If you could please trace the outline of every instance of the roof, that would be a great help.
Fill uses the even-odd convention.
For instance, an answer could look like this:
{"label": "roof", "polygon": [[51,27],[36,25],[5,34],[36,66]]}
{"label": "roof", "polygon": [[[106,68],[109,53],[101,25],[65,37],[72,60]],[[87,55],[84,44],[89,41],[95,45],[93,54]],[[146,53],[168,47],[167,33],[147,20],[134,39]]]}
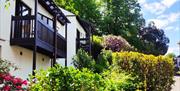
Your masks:
{"label": "roof", "polygon": [[64,15],[69,16],[77,16],[75,14],[63,8],[59,7],[64,14]]}
{"label": "roof", "polygon": [[53,0],[38,0],[41,5],[51,14],[53,15],[57,15],[58,20],[61,24],[65,25],[64,24],[70,23],[70,22],[64,14],[58,7]]}
{"label": "roof", "polygon": [[96,30],[95,29],[95,28],[93,24],[87,21],[82,19],[78,16],[76,16],[77,19],[80,24],[86,32],[86,33],[90,33]]}

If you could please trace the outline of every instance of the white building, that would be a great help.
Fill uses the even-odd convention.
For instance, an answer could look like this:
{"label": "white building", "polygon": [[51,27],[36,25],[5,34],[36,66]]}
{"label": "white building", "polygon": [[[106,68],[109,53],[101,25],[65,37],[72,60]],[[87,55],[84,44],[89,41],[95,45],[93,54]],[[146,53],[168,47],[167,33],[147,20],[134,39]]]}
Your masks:
{"label": "white building", "polygon": [[[71,23],[68,24],[67,29],[67,63],[66,65],[69,66],[73,66],[72,62],[73,62],[72,58],[76,55],[77,50],[80,48],[86,48],[82,46],[84,45],[83,44],[87,47],[90,47],[85,49],[89,49],[85,51],[87,51],[90,52],[91,48],[91,39],[90,41],[91,32],[93,29],[92,25],[86,21],[83,20],[79,18],[79,17],[72,13],[62,8],[60,8],[61,10],[66,16]],[[65,65],[65,63],[64,60],[66,59],[60,59],[59,58],[58,63]],[[60,34],[64,35],[63,31],[59,31]]]}
{"label": "white building", "polygon": [[[87,31],[92,29],[89,24],[78,18],[73,14],[65,10],[58,8],[52,0],[10,0],[10,6],[6,9],[4,6],[6,0],[0,0],[0,58],[8,60],[14,63],[20,69],[12,73],[17,76],[25,79],[29,76],[27,75],[30,74],[36,69],[36,70],[41,68],[45,69],[55,64],[57,57],[61,64],[71,65],[72,57],[76,54],[77,48],[77,40],[83,39],[90,38],[90,33]],[[68,59],[65,61],[66,57]]]}

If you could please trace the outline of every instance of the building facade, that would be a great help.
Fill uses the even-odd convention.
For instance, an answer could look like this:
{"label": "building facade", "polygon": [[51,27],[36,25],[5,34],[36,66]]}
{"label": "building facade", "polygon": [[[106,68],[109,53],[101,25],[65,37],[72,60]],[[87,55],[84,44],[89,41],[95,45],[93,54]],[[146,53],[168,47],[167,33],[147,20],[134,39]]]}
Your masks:
{"label": "building facade", "polygon": [[[80,21],[78,21],[77,17],[70,17],[67,15],[75,15],[67,11],[56,6],[53,0],[10,0],[10,5],[8,8],[4,7],[6,4],[6,0],[1,0],[0,3],[0,58],[8,60],[15,64],[19,69],[16,71],[12,71],[12,75],[13,74],[18,77],[27,78],[29,74],[33,73],[34,74],[33,70],[44,69],[48,67],[53,66],[56,62],[60,63],[64,65],[70,66],[72,61],[72,57],[76,54],[77,48],[77,44],[80,41],[76,39],[87,38],[87,34],[89,35],[90,33],[86,33],[85,26],[81,25]],[[79,38],[76,37],[80,35]],[[91,39],[89,38],[88,42]]]}
{"label": "building facade", "polygon": [[[93,28],[92,24],[88,23],[88,22],[81,19],[79,17],[72,13],[62,8],[60,8],[61,10],[65,15],[71,23],[70,22],[67,26],[67,63],[63,61],[65,61],[65,59],[60,58],[57,62],[61,64],[67,66],[65,65],[69,66],[73,66],[72,61],[73,63],[73,58],[76,54],[78,50],[79,49],[81,48],[85,50],[90,53],[91,51],[91,42],[90,35],[91,37],[91,32],[93,29]],[[64,35],[63,31],[59,31],[60,34]]]}

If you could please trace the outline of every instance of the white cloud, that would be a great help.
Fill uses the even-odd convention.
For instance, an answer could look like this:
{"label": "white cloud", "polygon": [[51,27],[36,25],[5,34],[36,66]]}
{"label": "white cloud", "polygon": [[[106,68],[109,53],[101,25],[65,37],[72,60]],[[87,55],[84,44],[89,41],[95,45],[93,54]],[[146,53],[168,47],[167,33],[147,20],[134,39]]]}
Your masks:
{"label": "white cloud", "polygon": [[147,22],[154,21],[157,27],[160,28],[167,28],[168,26],[169,25],[176,22],[180,19],[180,12],[175,12],[177,13],[163,14],[158,17],[154,19],[150,19],[146,21],[149,21]]}
{"label": "white cloud", "polygon": [[179,48],[177,47],[169,47],[167,54],[169,53],[173,53],[178,54],[179,50]]}
{"label": "white cloud", "polygon": [[139,2],[144,10],[147,11],[148,11],[154,14],[159,15],[163,13],[164,11],[165,13],[165,10],[169,8],[177,2],[179,0],[163,0],[155,2],[149,3],[145,1],[147,0],[139,0]]}
{"label": "white cloud", "polygon": [[170,7],[179,0],[163,0],[161,3],[167,7],[169,8]]}
{"label": "white cloud", "polygon": [[163,30],[172,31],[176,31],[176,32],[180,30],[179,27],[169,26],[167,27]]}
{"label": "white cloud", "polygon": [[149,3],[151,4],[145,3],[143,6],[143,8],[148,11],[154,14],[158,15],[163,13],[166,9],[166,8],[163,4],[156,2],[152,3]]}
{"label": "white cloud", "polygon": [[169,24],[170,23],[166,20],[156,19],[149,19],[148,22],[153,21],[154,21],[156,26],[158,27],[156,28],[163,28]]}
{"label": "white cloud", "polygon": [[173,26],[169,26],[164,29],[166,30],[173,30],[175,28]]}
{"label": "white cloud", "polygon": [[143,4],[147,1],[145,0],[139,0],[137,1],[141,4]]}
{"label": "white cloud", "polygon": [[180,31],[180,27],[177,27],[173,30],[176,31]]}

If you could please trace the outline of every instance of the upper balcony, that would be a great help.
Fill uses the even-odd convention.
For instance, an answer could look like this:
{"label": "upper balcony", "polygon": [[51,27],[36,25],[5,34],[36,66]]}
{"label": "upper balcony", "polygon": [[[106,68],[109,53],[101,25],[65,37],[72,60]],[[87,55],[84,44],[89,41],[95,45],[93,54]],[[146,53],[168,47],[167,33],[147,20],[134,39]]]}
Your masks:
{"label": "upper balcony", "polygon": [[[34,30],[35,16],[12,16],[11,29],[10,44],[12,45],[16,45],[33,50],[34,46]],[[50,22],[45,22],[38,18],[37,36],[36,41],[37,48],[37,52],[44,54],[50,57],[53,57],[54,49],[55,49],[54,44],[54,35],[55,37],[54,29],[50,26],[49,25]],[[65,58],[66,52],[66,39],[59,34],[57,32],[57,57],[60,58]]]}

